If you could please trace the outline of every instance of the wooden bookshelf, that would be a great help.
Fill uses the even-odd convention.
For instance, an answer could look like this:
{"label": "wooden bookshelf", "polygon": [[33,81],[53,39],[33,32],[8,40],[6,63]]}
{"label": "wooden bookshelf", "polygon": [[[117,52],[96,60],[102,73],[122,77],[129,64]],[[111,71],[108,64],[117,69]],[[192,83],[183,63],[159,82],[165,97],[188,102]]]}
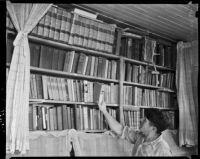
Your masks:
{"label": "wooden bookshelf", "polygon": [[[124,87],[127,86],[137,87],[142,89],[155,90],[161,92],[172,94],[176,94],[176,91],[171,89],[149,84],[144,84],[133,82],[129,82],[125,81],[124,74],[125,76],[124,69],[125,63],[128,63],[145,66],[156,67],[158,71],[172,72],[174,73],[176,71],[175,68],[165,67],[167,66],[154,65],[151,63],[146,62],[125,57],[125,56],[120,55],[121,36],[126,37],[134,37],[130,35],[124,36],[120,28],[117,32],[117,37],[115,37],[115,42],[112,46],[117,45],[112,53],[102,51],[98,51],[65,43],[65,42],[52,39],[45,37],[32,34],[28,35],[29,42],[37,43],[42,45],[46,45],[50,47],[59,48],[59,49],[77,51],[78,53],[82,53],[93,56],[98,57],[104,57],[107,59],[112,60],[119,63],[116,69],[117,74],[118,72],[118,77],[115,79],[105,78],[75,73],[67,72],[56,70],[30,66],[30,73],[33,74],[46,75],[61,78],[67,78],[75,80],[86,80],[94,82],[99,82],[101,83],[119,85],[118,91],[117,102],[118,104],[107,104],[108,108],[118,110],[117,119],[121,124],[125,125],[124,113],[125,109],[127,111],[139,112],[141,109],[154,108],[162,110],[176,111],[178,107],[171,108],[143,106],[136,106],[132,105],[124,104]],[[55,105],[55,107],[61,105],[68,105],[75,108],[77,104],[83,107],[94,108],[96,109],[98,107],[96,103],[90,102],[79,102],[59,100],[39,99],[35,99],[31,98],[29,99],[30,105],[35,105],[33,104],[43,105],[48,107],[48,104],[52,106]],[[99,133],[105,132],[107,130],[79,130],[84,132]],[[17,35],[16,31],[7,27],[7,34]],[[8,68],[10,67],[10,63],[6,63],[6,67]]]}
{"label": "wooden bookshelf", "polygon": [[[93,106],[97,106],[97,105],[96,103],[88,102],[80,102],[66,101],[54,100],[38,99],[29,99],[29,102],[32,104],[59,104],[57,105],[62,104],[76,105],[80,105]],[[120,105],[118,104],[107,104],[107,106],[112,107],[117,107]]]}

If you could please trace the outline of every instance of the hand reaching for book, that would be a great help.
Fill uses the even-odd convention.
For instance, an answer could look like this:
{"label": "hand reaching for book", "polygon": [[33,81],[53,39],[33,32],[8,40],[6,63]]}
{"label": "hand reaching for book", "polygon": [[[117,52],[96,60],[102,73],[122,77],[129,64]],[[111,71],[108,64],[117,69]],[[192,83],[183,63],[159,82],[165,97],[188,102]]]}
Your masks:
{"label": "hand reaching for book", "polygon": [[106,108],[106,104],[104,100],[104,95],[103,91],[100,95],[98,104],[99,108],[103,113],[107,111]]}

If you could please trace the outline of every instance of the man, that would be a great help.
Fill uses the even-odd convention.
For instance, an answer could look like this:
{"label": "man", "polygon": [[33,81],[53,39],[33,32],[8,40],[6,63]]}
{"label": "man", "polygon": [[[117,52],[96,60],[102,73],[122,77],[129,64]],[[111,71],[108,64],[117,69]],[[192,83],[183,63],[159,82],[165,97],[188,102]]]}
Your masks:
{"label": "man", "polygon": [[162,135],[161,132],[165,130],[167,127],[163,114],[157,109],[153,108],[146,109],[145,112],[145,117],[142,121],[140,125],[140,131],[136,131],[132,128],[130,128],[126,126],[124,127],[109,114],[106,109],[106,104],[103,98],[103,96],[101,93],[100,97],[98,105],[99,105],[99,109],[101,110],[105,117],[111,129],[112,130],[118,135],[125,139],[134,144],[133,150],[132,151],[132,155],[135,156],[170,156],[172,155],[169,147],[165,140],[162,139]]}

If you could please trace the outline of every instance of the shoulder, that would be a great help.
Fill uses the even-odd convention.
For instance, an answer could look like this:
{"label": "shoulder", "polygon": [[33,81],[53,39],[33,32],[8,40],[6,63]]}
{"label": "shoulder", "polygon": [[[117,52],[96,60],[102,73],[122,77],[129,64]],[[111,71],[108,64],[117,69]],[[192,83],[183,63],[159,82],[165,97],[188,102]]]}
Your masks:
{"label": "shoulder", "polygon": [[172,154],[169,146],[166,141],[161,138],[155,145],[155,153],[159,156],[171,156]]}

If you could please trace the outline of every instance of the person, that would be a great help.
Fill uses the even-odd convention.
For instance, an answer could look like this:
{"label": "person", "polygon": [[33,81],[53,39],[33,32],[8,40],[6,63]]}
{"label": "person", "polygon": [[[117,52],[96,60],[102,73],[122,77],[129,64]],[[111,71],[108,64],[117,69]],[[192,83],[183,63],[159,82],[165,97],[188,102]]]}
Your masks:
{"label": "person", "polygon": [[152,108],[145,109],[144,116],[144,120],[143,118],[140,125],[140,129],[139,131],[135,130],[132,128],[127,126],[123,126],[117,121],[107,112],[106,108],[106,104],[104,100],[103,96],[101,93],[98,104],[100,110],[104,115],[106,119],[111,130],[115,132],[117,135],[126,140],[134,144],[132,151],[132,156],[172,156],[172,154],[168,144],[167,143],[162,137],[162,131],[164,131],[167,127],[167,123],[162,113],[162,112],[158,110],[160,109]]}

